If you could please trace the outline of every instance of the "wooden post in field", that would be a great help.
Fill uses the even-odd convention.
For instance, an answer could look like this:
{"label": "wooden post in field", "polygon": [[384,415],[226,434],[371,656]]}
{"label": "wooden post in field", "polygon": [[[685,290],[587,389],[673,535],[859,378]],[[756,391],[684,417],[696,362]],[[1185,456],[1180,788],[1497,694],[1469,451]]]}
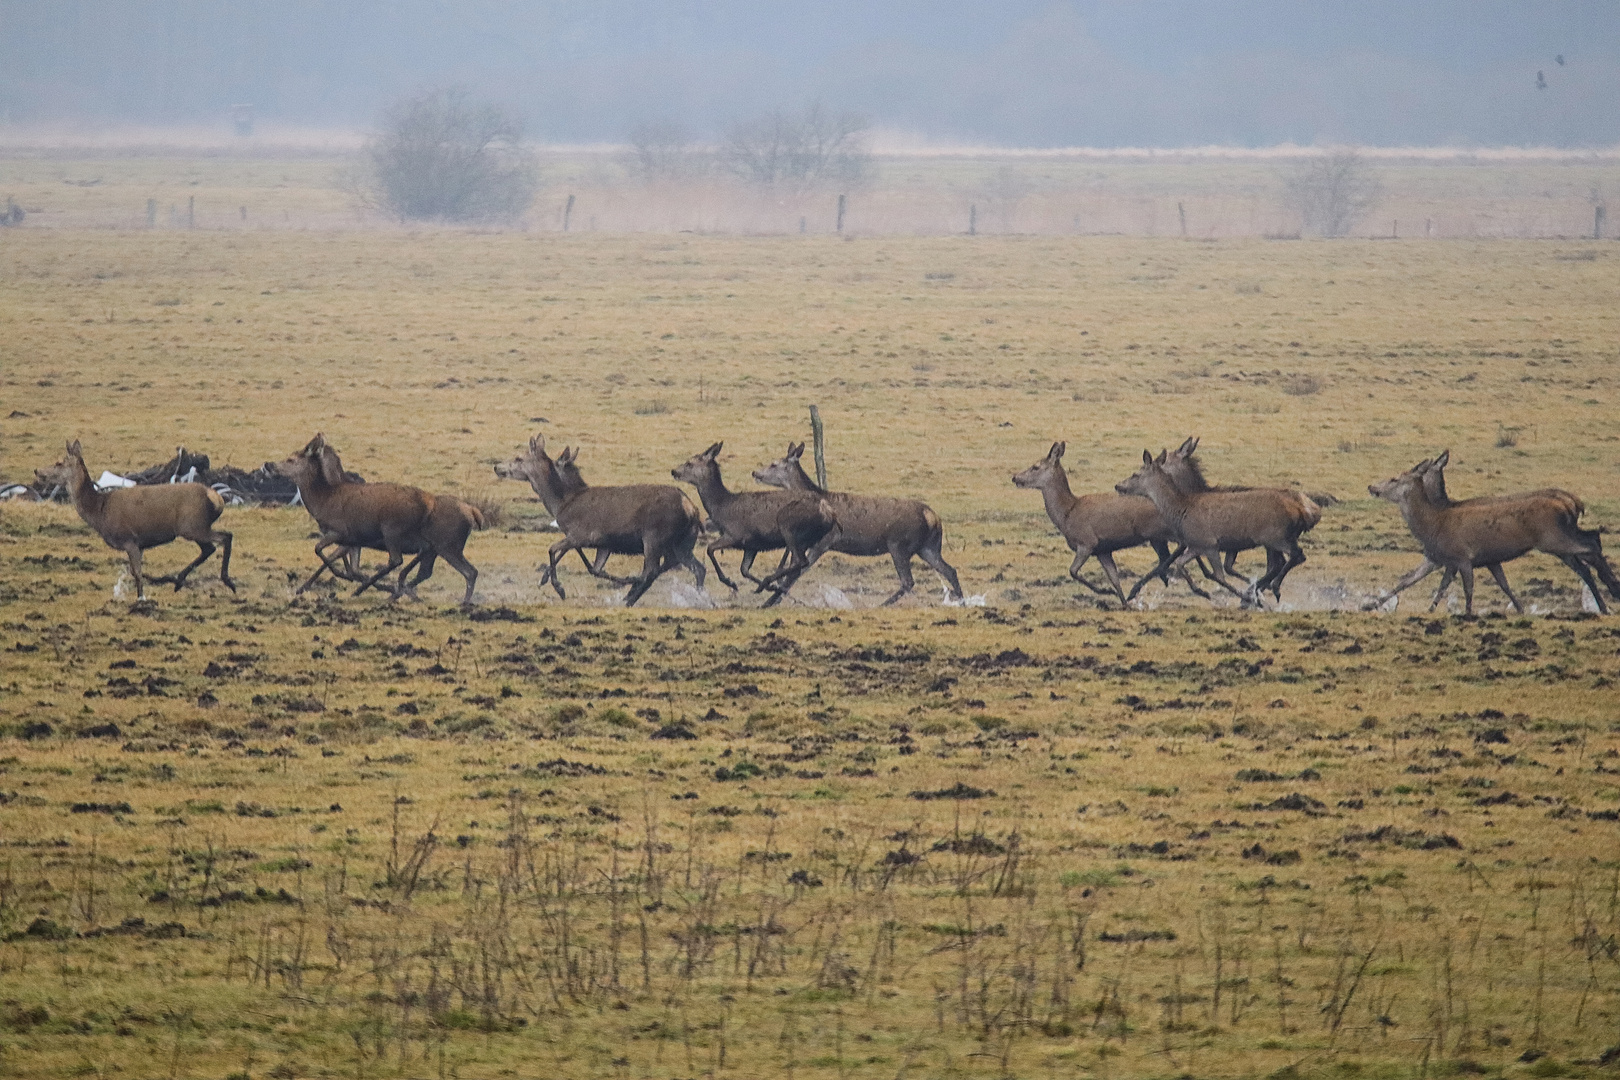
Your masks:
{"label": "wooden post in field", "polygon": [[1600,204],[1594,207],[1594,219],[1593,240],[1602,240],[1606,215],[1606,207]]}
{"label": "wooden post in field", "polygon": [[247,207],[243,205],[239,207],[240,217],[244,223],[247,219]]}
{"label": "wooden post in field", "polygon": [[148,228],[154,228],[156,222],[157,204],[155,199],[148,198],[146,206],[146,223]]}
{"label": "wooden post in field", "polygon": [[194,229],[195,225],[195,196],[189,196],[188,198],[187,229]]}
{"label": "wooden post in field", "polygon": [[971,236],[976,235],[976,204],[970,204],[969,225],[968,234]]}
{"label": "wooden post in field", "polygon": [[1183,203],[1178,202],[1178,210],[1180,229],[1180,234],[1183,238],[1187,236],[1187,225],[1185,208]]}
{"label": "wooden post in field", "polygon": [[1398,239],[1398,219],[1394,219],[1392,222],[1392,228],[1391,239]]}
{"label": "wooden post in field", "polygon": [[569,232],[571,214],[575,204],[575,194],[570,194],[567,199],[564,210],[562,231]]}
{"label": "wooden post in field", "polygon": [[1432,218],[1425,218],[1425,238],[1432,238]]}
{"label": "wooden post in field", "polygon": [[813,441],[813,450],[817,484],[825,489],[827,483],[824,450],[824,429],[817,405],[811,405],[809,409]]}
{"label": "wooden post in field", "polygon": [[841,233],[843,232],[846,207],[846,194],[840,194],[837,200],[836,223],[836,232]]}
{"label": "wooden post in field", "polygon": [[801,216],[799,224],[799,233],[802,235],[807,232],[807,217]]}

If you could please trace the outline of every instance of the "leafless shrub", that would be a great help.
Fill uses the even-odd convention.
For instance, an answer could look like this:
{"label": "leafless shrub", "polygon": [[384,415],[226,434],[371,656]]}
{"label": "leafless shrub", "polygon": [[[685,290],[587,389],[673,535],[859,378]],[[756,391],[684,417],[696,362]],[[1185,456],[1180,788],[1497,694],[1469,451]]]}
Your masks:
{"label": "leafless shrub", "polygon": [[485,528],[500,528],[505,519],[506,501],[499,498],[487,487],[474,490],[460,492],[457,497],[477,510],[483,518]]}
{"label": "leafless shrub", "polygon": [[630,150],[625,163],[628,172],[639,181],[650,184],[692,179],[701,175],[707,168],[707,154],[697,146],[690,130],[676,120],[656,120],[637,124],[629,133]]}
{"label": "leafless shrub", "polygon": [[1343,236],[1376,205],[1382,195],[1382,186],[1365,160],[1354,149],[1344,149],[1301,162],[1284,180],[1285,204],[1291,212],[1299,216],[1303,232],[1323,236]]}
{"label": "leafless shrub", "polygon": [[1522,429],[1516,426],[1512,427],[1504,426],[1499,423],[1495,443],[1496,448],[1511,448],[1518,445],[1519,435]]}
{"label": "leafless shrub", "polygon": [[815,102],[798,114],[775,110],[734,126],[721,150],[721,162],[732,173],[751,184],[802,191],[831,184],[852,185],[867,179],[873,164],[864,136],[869,126],[867,119],[851,112],[833,115]]}
{"label": "leafless shrub", "polygon": [[366,173],[357,186],[366,200],[400,219],[463,222],[496,222],[516,220],[529,206],[538,188],[538,172],[533,156],[520,145],[521,125],[497,106],[470,102],[464,90],[437,90],[396,103],[385,112],[381,128],[365,148]]}
{"label": "leafless shrub", "polygon": [[1282,392],[1291,396],[1308,396],[1319,392],[1323,385],[1319,379],[1313,375],[1305,373],[1300,373],[1285,377],[1279,385]]}

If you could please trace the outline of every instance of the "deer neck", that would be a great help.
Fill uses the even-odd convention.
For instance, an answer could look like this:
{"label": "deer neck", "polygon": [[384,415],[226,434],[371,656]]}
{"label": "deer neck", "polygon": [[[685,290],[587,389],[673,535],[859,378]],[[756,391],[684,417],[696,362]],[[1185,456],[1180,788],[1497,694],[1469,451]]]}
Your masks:
{"label": "deer neck", "polygon": [[1415,536],[1425,542],[1439,532],[1442,518],[1441,508],[1431,502],[1420,482],[1403,489],[1397,504],[1406,523]]}
{"label": "deer neck", "polygon": [[1070,487],[1066,471],[1058,467],[1040,488],[1047,513],[1054,523],[1059,523],[1065,520],[1071,509],[1077,501]]}
{"label": "deer neck", "polygon": [[1167,473],[1160,471],[1147,474],[1144,478],[1144,494],[1152,501],[1163,518],[1179,518],[1185,514],[1188,508],[1188,497],[1176,486]]}
{"label": "deer neck", "polygon": [[526,473],[532,488],[550,513],[555,517],[569,497],[569,493],[565,490],[558,477],[554,465],[543,469],[530,469]]}
{"label": "deer neck", "polygon": [[303,470],[304,474],[296,482],[303,502],[313,515],[319,517],[318,510],[327,504],[336,490],[336,486],[327,482],[322,461],[310,461],[306,459],[308,467]]}
{"label": "deer neck", "polygon": [[105,515],[108,497],[108,493],[97,489],[91,479],[87,468],[81,459],[69,485],[70,494],[76,511],[83,521],[95,528]]}
{"label": "deer neck", "polygon": [[700,478],[694,485],[705,508],[711,516],[721,511],[734,498],[734,494],[724,484],[718,464],[704,470]]}
{"label": "deer neck", "polygon": [[799,461],[793,461],[791,471],[792,485],[793,489],[808,491],[823,495],[827,494],[826,490],[818,485],[805,471]]}

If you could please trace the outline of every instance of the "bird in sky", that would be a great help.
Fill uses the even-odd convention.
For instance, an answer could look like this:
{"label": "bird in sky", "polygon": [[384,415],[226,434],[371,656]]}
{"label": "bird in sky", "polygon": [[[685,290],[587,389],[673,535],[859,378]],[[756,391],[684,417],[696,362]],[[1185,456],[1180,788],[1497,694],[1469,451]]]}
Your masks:
{"label": "bird in sky", "polygon": [[1536,78],[1536,88],[1539,90],[1544,90],[1549,88],[1542,71],[1538,70]]}
{"label": "bird in sky", "polygon": [[1565,58],[1561,53],[1555,57],[1555,62],[1560,66],[1565,66],[1566,62]]}

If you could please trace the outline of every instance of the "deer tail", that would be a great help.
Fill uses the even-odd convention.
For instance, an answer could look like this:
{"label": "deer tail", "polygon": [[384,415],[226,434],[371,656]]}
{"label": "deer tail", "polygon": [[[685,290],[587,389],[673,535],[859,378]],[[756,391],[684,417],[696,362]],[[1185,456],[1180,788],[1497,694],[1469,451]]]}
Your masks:
{"label": "deer tail", "polygon": [[206,497],[212,509],[211,519],[216,519],[222,514],[226,504],[220,493],[205,485],[204,489]]}
{"label": "deer tail", "polygon": [[481,531],[487,527],[486,517],[477,507],[463,500],[457,500],[463,516],[473,529]]}

